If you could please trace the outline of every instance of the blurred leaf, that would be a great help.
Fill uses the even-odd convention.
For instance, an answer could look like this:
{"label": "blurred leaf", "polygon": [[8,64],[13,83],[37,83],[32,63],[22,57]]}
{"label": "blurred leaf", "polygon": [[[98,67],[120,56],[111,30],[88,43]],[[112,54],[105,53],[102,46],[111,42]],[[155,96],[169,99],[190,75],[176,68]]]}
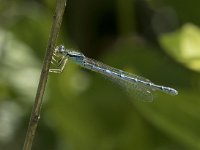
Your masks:
{"label": "blurred leaf", "polygon": [[165,34],[160,37],[160,42],[166,51],[168,53],[178,61],[180,62],[188,68],[200,72],[200,29],[196,26],[192,24],[185,24],[180,30],[173,33],[169,33]]}
{"label": "blurred leaf", "polygon": [[[7,86],[5,87],[13,88],[15,92],[20,95],[26,96],[30,98],[32,98],[33,97],[35,93],[34,92],[36,88],[37,84],[37,82],[35,82],[39,76],[39,67],[40,63],[38,61],[34,56],[30,47],[16,38],[13,34],[7,31],[0,28],[0,55],[1,59],[0,61],[1,65],[0,67],[1,73],[0,71],[1,80],[0,78],[1,84],[3,84]],[[26,102],[28,102],[27,99]]]}
{"label": "blurred leaf", "polygon": [[22,129],[19,133],[18,131],[24,120],[24,116],[30,108],[30,104],[32,104],[33,98],[35,94],[35,90],[37,86],[37,81],[39,77],[39,69],[40,63],[37,59],[32,52],[33,51],[29,46],[18,39],[10,32],[0,27],[0,111],[0,131],[1,129],[0,138],[0,149],[17,149],[22,148],[20,144],[23,137],[22,135],[21,137]]}

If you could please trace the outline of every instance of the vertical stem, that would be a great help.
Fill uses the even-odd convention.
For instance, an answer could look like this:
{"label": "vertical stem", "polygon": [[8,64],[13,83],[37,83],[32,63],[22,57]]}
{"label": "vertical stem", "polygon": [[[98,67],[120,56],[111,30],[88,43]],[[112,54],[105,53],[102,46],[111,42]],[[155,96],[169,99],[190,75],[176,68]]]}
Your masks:
{"label": "vertical stem", "polygon": [[48,43],[44,60],[39,82],[36,95],[35,98],[34,106],[33,106],[31,115],[25,139],[24,144],[23,150],[31,150],[32,145],[36,130],[40,116],[41,107],[42,105],[42,101],[45,90],[46,85],[49,71],[50,65],[51,60],[54,49],[60,28],[66,4],[66,1],[68,0],[57,0],[55,13],[54,13],[52,26]]}

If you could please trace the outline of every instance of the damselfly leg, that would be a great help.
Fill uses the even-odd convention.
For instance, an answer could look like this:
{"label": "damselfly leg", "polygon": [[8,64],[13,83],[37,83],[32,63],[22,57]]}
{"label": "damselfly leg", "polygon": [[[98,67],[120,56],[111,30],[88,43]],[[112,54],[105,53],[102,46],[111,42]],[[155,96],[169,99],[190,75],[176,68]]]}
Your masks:
{"label": "damselfly leg", "polygon": [[49,72],[56,73],[62,73],[62,72],[64,69],[67,62],[68,58],[67,58],[64,56],[59,56],[55,54],[57,53],[54,52],[52,57],[51,64],[53,64],[53,65],[57,67],[55,68],[53,68],[49,69]]}

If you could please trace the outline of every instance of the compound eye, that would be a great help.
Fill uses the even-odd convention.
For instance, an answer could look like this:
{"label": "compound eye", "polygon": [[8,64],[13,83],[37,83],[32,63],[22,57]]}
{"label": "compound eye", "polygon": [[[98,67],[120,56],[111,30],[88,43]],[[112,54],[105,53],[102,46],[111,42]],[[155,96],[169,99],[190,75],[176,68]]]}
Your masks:
{"label": "compound eye", "polygon": [[60,48],[61,51],[64,51],[65,48],[64,45],[61,45]]}
{"label": "compound eye", "polygon": [[58,49],[60,51],[58,52],[62,52],[66,50],[65,49],[64,45],[60,45]]}
{"label": "compound eye", "polygon": [[57,46],[55,49],[55,52],[58,53],[62,53],[66,50],[65,49],[64,45],[59,45],[61,46]]}

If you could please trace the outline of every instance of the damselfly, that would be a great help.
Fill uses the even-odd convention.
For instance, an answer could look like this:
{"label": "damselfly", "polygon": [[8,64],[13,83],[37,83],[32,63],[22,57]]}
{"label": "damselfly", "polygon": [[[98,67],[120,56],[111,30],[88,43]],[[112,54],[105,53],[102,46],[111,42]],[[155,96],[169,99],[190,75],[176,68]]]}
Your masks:
{"label": "damselfly", "polygon": [[102,63],[98,61],[88,58],[83,54],[80,52],[75,51],[66,49],[63,45],[56,47],[52,59],[52,63],[54,64],[56,63],[58,68],[56,69],[51,69],[48,71],[55,73],[61,73],[63,70],[68,59],[71,60],[82,67],[102,74],[110,78],[124,87],[130,90],[130,94],[132,92],[137,95],[141,95],[141,97],[142,101],[145,96],[145,100],[152,101],[153,97],[152,92],[157,90],[174,96],[178,94],[178,93],[179,92],[172,88],[154,84],[149,80],[139,76],[129,73],[123,71],[109,66]]}

